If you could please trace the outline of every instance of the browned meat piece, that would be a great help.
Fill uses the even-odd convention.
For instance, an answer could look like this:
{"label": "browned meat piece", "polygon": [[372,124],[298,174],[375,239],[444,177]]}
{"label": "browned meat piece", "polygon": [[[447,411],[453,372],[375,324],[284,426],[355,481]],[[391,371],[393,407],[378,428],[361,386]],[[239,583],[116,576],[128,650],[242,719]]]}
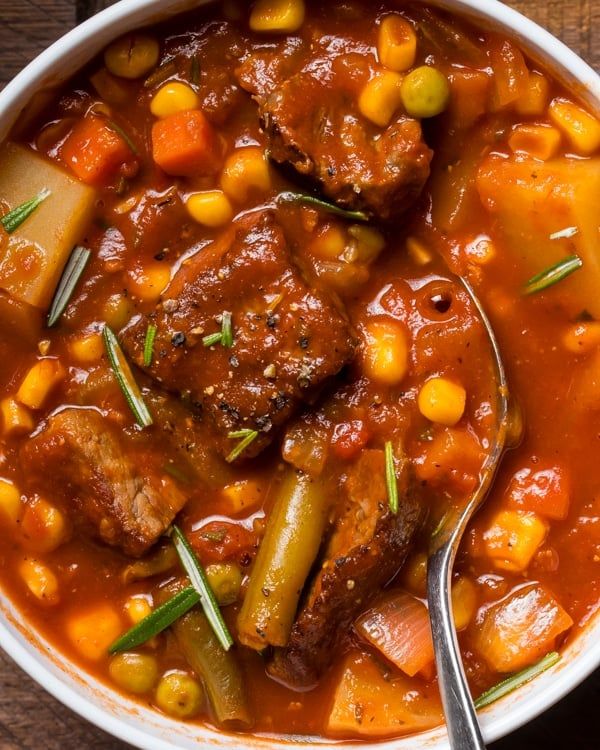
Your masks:
{"label": "browned meat piece", "polygon": [[432,153],[423,140],[419,121],[400,114],[384,129],[374,126],[361,115],[344,89],[329,84],[326,76],[318,78],[307,72],[301,72],[286,80],[267,95],[258,95],[262,123],[270,139],[270,156],[277,163],[292,166],[299,174],[315,181],[326,196],[345,208],[363,210],[383,219],[389,219],[404,213],[419,196],[428,177]]}
{"label": "browned meat piece", "polygon": [[385,480],[385,463],[383,450],[365,450],[350,472],[345,487],[346,501],[326,550],[325,561],[320,568],[294,624],[287,647],[276,650],[268,668],[270,674],[291,687],[302,688],[313,686],[329,664],[339,642],[348,634],[352,622],[369,601],[396,573],[403,564],[420,521],[421,507],[408,487],[408,469],[402,472],[399,484],[400,506],[397,515],[392,514],[389,508]]}
{"label": "browned meat piece", "polygon": [[[354,343],[347,321],[323,292],[308,285],[292,262],[282,232],[271,211],[251,214],[237,222],[220,238],[181,266],[161,303],[150,318],[158,327],[154,350],[155,356],[148,372],[166,389],[184,395],[210,418],[216,428],[218,450],[227,457],[237,441],[228,438],[228,433],[245,429],[258,430],[259,436],[244,453],[244,458],[256,455],[271,439],[274,432],[302,402],[311,400],[326,379],[336,374],[354,355]],[[136,363],[142,368],[145,336],[149,319],[140,316],[122,333],[123,344]],[[222,315],[231,312],[234,343],[230,348],[217,343],[209,347],[203,346],[203,336],[220,332]]]}
{"label": "browned meat piece", "polygon": [[33,484],[48,489],[69,503],[73,502],[81,514],[83,523],[108,545],[120,547],[127,554],[137,556],[144,554],[165,531],[186,501],[186,497],[176,486],[170,476],[152,470],[152,461],[141,461],[138,453],[135,461],[128,457],[121,442],[103,417],[94,410],[69,408],[50,416],[44,429],[25,444],[22,450],[24,464],[39,472],[31,478]]}

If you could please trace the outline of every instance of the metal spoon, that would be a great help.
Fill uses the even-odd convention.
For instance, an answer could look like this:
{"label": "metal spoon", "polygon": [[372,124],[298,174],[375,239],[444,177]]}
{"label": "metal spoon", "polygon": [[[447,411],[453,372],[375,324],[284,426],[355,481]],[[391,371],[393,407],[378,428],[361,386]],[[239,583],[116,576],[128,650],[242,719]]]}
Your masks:
{"label": "metal spoon", "polygon": [[450,745],[453,750],[484,750],[485,746],[462,664],[452,613],[450,590],[452,568],[461,539],[470,519],[484,501],[492,483],[505,447],[508,424],[508,391],[505,373],[497,341],[489,320],[472,287],[465,279],[460,279],[478,312],[486,330],[492,351],[497,387],[497,430],[495,443],[482,468],[479,485],[462,509],[455,509],[445,517],[441,526],[433,536],[428,557],[427,593],[438,677]]}

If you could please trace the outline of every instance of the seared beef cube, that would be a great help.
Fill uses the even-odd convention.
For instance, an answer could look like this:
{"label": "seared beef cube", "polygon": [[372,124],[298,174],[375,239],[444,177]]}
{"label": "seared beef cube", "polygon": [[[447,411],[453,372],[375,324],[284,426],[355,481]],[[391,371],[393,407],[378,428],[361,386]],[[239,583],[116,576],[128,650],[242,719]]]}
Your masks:
{"label": "seared beef cube", "polygon": [[[94,410],[69,408],[50,416],[44,429],[26,443],[23,448],[23,463],[37,473],[31,477],[32,485],[53,493],[69,504],[73,503],[83,525],[91,529],[96,536],[109,545],[118,547],[131,556],[142,556],[166,530],[187,499],[168,475],[154,469],[147,455],[128,454],[125,446],[102,416]],[[77,520],[77,515],[70,511],[69,516]]]}
{"label": "seared beef cube", "polygon": [[373,597],[397,572],[404,562],[421,519],[421,507],[409,486],[408,467],[400,474],[399,481],[400,504],[397,515],[390,511],[387,495],[384,452],[379,450],[365,450],[350,471],[345,486],[345,503],[338,517],[322,563],[312,583],[305,602],[298,613],[287,646],[276,650],[268,668],[270,674],[291,687],[304,688],[314,685],[330,663],[341,641],[348,636],[353,621]]}
{"label": "seared beef cube", "polygon": [[347,94],[304,71],[288,79],[266,97],[259,97],[261,119],[270,141],[269,145],[271,158],[279,163],[291,166],[300,174],[315,182],[326,196],[344,208],[366,211],[382,219],[389,219],[404,213],[418,198],[428,177],[432,153],[423,140],[419,121],[400,114],[384,129],[374,126],[357,111]]}
{"label": "seared beef cube", "polygon": [[[122,334],[123,345],[138,365],[143,368],[144,341],[149,322],[157,325],[153,362],[147,371],[167,390],[181,394],[211,420],[216,428],[217,448],[226,457],[238,441],[227,436],[231,431],[254,430],[260,434],[243,453],[244,458],[256,455],[272,438],[274,432],[302,402],[311,400],[326,379],[336,374],[354,355],[354,343],[348,323],[324,293],[308,285],[292,261],[282,232],[271,211],[251,214],[237,222],[220,238],[181,266],[156,311],[150,316],[137,318]],[[221,331],[223,314],[232,315],[233,345],[229,347],[220,342],[205,346],[202,338]]]}

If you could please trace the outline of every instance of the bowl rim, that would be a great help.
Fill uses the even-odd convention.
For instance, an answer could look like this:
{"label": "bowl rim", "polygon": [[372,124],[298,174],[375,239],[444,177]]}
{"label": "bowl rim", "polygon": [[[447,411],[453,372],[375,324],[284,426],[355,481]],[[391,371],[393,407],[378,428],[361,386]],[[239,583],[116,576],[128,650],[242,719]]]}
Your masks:
{"label": "bowl rim", "polygon": [[[0,144],[35,92],[57,81],[52,76],[71,55],[86,61],[93,58],[97,51],[118,35],[134,28],[151,24],[164,15],[171,16],[211,0],[121,0],[66,33],[29,63],[0,93]],[[574,52],[549,32],[514,9],[497,0],[429,0],[433,4],[482,23],[499,27],[518,39],[530,55],[543,59],[555,75],[580,87],[577,93],[597,108],[600,107],[600,76]],[[19,638],[9,619],[0,617],[0,642],[4,651],[31,677],[51,695],[77,714],[117,738],[144,750],[175,750],[177,745],[126,722],[122,715],[114,714],[56,675],[45,661],[40,645]],[[600,666],[600,639],[585,638],[585,634],[600,629],[600,609],[566,651],[570,657],[534,682],[539,689],[529,687],[525,701],[512,701],[510,708],[491,720],[484,710],[480,715],[484,737],[488,743],[505,736],[546,710],[574,688]],[[441,748],[446,733],[442,730],[427,740],[429,733],[406,738],[412,748]],[[333,749],[337,742],[325,740],[316,743],[309,738],[299,742],[296,737],[291,741],[272,741],[272,749],[299,744]],[[255,743],[252,736],[239,737],[224,734],[222,748],[248,748]],[[364,748],[398,748],[401,738],[389,741],[361,741]],[[214,744],[198,727],[199,740]],[[26,633],[26,626],[17,624],[18,629]],[[71,74],[81,66],[75,65]]]}

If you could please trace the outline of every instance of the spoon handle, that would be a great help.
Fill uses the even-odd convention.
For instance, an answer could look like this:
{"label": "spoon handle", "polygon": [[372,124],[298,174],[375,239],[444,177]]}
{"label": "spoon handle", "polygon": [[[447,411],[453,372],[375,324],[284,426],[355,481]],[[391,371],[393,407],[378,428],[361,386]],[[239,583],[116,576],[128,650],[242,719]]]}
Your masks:
{"label": "spoon handle", "polygon": [[450,540],[430,556],[428,563],[428,601],[439,683],[451,750],[486,750],[471,695],[468,688],[459,650],[452,614],[449,585],[453,559],[452,545]]}

